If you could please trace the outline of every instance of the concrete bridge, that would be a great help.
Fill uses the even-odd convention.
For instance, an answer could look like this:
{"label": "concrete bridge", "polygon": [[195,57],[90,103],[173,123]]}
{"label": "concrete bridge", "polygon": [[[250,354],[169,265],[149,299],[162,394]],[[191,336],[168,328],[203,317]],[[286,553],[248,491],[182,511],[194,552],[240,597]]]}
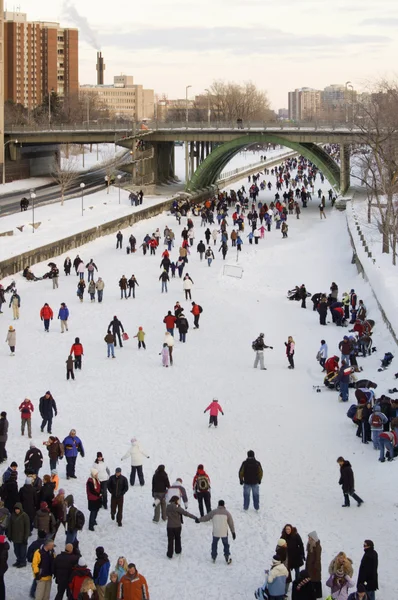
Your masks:
{"label": "concrete bridge", "polygon": [[[152,122],[139,126],[130,122],[110,122],[79,125],[67,125],[56,128],[41,129],[32,127],[16,126],[6,129],[4,141],[11,141],[8,145],[10,160],[18,160],[20,148],[40,148],[51,145],[72,143],[79,144],[114,143],[131,150],[132,164],[125,166],[125,170],[135,175],[139,172],[141,181],[152,177],[152,182],[161,183],[174,178],[174,146],[176,141],[185,142],[187,190],[194,191],[214,184],[221,172],[233,156],[249,145],[257,143],[269,143],[280,144],[304,155],[320,168],[332,185],[343,193],[348,189],[350,182],[349,148],[351,144],[363,143],[362,130],[348,124],[342,125],[318,125],[313,123],[296,125],[284,123],[215,123],[211,124],[199,123],[162,123]],[[340,164],[331,158],[322,147],[325,144],[340,144]],[[141,138],[153,151],[143,157],[136,148],[136,142]],[[13,144],[11,140],[17,140],[18,144]]]}

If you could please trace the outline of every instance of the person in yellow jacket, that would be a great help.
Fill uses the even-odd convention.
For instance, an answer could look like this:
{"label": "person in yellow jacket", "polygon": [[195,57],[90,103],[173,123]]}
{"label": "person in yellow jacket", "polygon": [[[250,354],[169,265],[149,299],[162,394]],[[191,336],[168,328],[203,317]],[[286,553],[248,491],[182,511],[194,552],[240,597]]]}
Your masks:
{"label": "person in yellow jacket", "polygon": [[37,582],[37,586],[35,596],[35,600],[49,600],[51,591],[52,580],[54,569],[54,561],[55,557],[54,546],[54,541],[50,538],[46,538],[42,546],[34,552],[32,563],[32,569],[34,577]]}
{"label": "person in yellow jacket", "polygon": [[139,327],[137,334],[133,337],[138,339],[138,349],[142,348],[141,347],[141,346],[145,349],[146,349],[145,340],[145,332],[144,332],[142,327]]}

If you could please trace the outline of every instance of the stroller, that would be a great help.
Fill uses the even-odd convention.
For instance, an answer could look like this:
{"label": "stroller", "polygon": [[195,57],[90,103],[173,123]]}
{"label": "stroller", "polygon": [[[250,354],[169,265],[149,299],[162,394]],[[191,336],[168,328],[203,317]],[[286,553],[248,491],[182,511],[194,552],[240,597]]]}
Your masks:
{"label": "stroller", "polygon": [[337,391],[341,390],[340,389],[340,385],[338,381],[337,381],[339,373],[337,372],[330,372],[325,376],[323,384],[329,389],[334,389]]}
{"label": "stroller", "polygon": [[381,360],[381,366],[378,370],[378,372],[380,372],[388,368],[388,367],[391,363],[394,357],[391,352],[387,352]]}

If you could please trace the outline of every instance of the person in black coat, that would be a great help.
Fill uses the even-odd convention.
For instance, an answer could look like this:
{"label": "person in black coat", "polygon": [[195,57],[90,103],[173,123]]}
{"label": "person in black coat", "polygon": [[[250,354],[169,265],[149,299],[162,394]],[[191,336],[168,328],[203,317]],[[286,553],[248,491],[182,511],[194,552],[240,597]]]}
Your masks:
{"label": "person in black coat", "polygon": [[165,522],[167,518],[166,513],[166,502],[165,498],[167,490],[170,486],[169,478],[165,470],[165,465],[159,465],[154,474],[152,480],[152,495],[154,499],[154,516],[153,521],[158,522],[160,518],[160,514],[162,511],[162,518]]}
{"label": "person in black coat", "polygon": [[341,485],[344,497],[344,501],[343,507],[350,507],[350,502],[349,498],[350,496],[356,500],[359,507],[364,501],[355,493],[355,489],[354,476],[352,468],[350,462],[345,460],[342,456],[337,459],[337,462],[340,466],[340,474],[339,485]]}
{"label": "person in black coat", "polygon": [[34,474],[38,475],[43,463],[43,456],[41,451],[35,446],[34,442],[30,442],[30,449],[26,452],[24,464],[25,468],[25,474]]}
{"label": "person in black coat", "polygon": [[326,321],[328,308],[327,300],[323,297],[320,301],[317,309],[320,317],[320,324],[322,325],[326,325]]}
{"label": "person in black coat", "polygon": [[117,317],[118,316],[114,316],[113,320],[109,324],[107,332],[109,333],[112,332],[115,338],[115,346],[117,347],[117,338],[119,339],[119,343],[120,347],[124,347],[123,346],[121,338],[121,330],[124,334],[124,328],[121,322]]}
{"label": "person in black coat", "polygon": [[186,339],[186,335],[188,331],[189,327],[188,321],[187,320],[184,314],[180,314],[177,320],[176,324],[179,331],[179,335],[180,335],[179,341],[185,343]]}
{"label": "person in black coat", "polygon": [[55,482],[51,481],[50,475],[44,475],[43,480],[43,484],[40,491],[40,502],[46,502],[51,509],[53,498],[54,500]]}
{"label": "person in black coat", "polygon": [[301,308],[306,308],[306,305],[307,291],[304,284],[302,284],[299,289],[299,296],[301,300]]}
{"label": "person in black coat", "polygon": [[19,499],[23,507],[24,512],[29,516],[31,527],[31,532],[33,528],[33,524],[36,513],[37,495],[36,491],[32,485],[32,481],[29,476],[26,480],[24,485],[20,488],[19,493]]}
{"label": "person in black coat", "polygon": [[0,600],[4,600],[6,596],[5,595],[5,591],[4,576],[8,568],[8,552],[10,548],[9,544],[6,539],[5,535],[0,535]]}
{"label": "person in black coat", "polygon": [[316,595],[314,587],[312,582],[307,571],[303,569],[298,576],[300,577],[293,582],[292,591],[292,600],[316,600]]}
{"label": "person in black coat", "polygon": [[71,271],[72,263],[69,257],[67,257],[64,262],[64,271],[66,276],[70,275]]}
{"label": "person in black coat", "polygon": [[52,432],[52,422],[54,415],[57,416],[57,407],[54,399],[50,391],[47,391],[44,396],[40,398],[39,405],[39,411],[41,416],[43,420],[41,426],[41,432],[43,432],[47,423],[47,431],[50,435]]}
{"label": "person in black coat", "polygon": [[128,479],[120,473],[122,472],[121,468],[117,468],[114,475],[111,476],[108,481],[107,488],[111,496],[111,517],[113,521],[116,514],[116,520],[120,528],[122,524],[124,496],[129,488]]}
{"label": "person in black coat", "polygon": [[259,485],[261,482],[263,475],[263,470],[260,462],[256,460],[254,451],[250,450],[247,453],[247,459],[242,464],[239,471],[239,476],[240,484],[244,486],[243,490],[244,510],[248,510],[250,503],[250,492],[252,492],[253,498],[253,503],[255,510],[259,510]]}
{"label": "person in black coat", "polygon": [[74,549],[72,544],[69,543],[65,545],[65,550],[56,556],[54,561],[53,574],[58,587],[57,598],[63,598],[68,586],[70,580],[73,567],[77,565],[79,557],[78,555],[74,553]]}
{"label": "person in black coat", "polygon": [[364,540],[364,554],[361,560],[359,569],[357,585],[362,584],[364,585],[369,598],[369,600],[374,600],[375,596],[375,591],[378,590],[378,554],[375,550],[373,541],[369,540]]}
{"label": "person in black coat", "polygon": [[288,565],[289,571],[295,570],[295,579],[299,579],[299,569],[304,563],[305,559],[305,555],[303,543],[301,537],[295,528],[290,524],[286,524],[282,531],[281,538],[286,540],[287,546]]}
{"label": "person in black coat", "polygon": [[19,502],[19,495],[17,481],[17,475],[14,471],[10,476],[8,480],[2,485],[1,490],[1,498],[4,502],[4,506],[8,509],[10,513],[13,513],[15,504]]}

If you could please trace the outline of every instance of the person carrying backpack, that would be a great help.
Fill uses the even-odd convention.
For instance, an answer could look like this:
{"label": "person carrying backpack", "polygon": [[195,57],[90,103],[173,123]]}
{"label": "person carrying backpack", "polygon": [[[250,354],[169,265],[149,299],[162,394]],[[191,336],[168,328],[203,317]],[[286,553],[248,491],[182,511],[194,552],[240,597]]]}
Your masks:
{"label": "person carrying backpack", "polygon": [[200,315],[203,311],[202,307],[194,302],[192,302],[192,306],[191,313],[193,314],[194,318],[194,329],[198,329],[199,327],[199,321]]}
{"label": "person carrying backpack", "polygon": [[256,354],[254,364],[254,368],[257,368],[258,363],[260,362],[260,366],[261,370],[266,370],[264,363],[264,355],[263,351],[267,348],[272,349],[274,347],[265,345],[264,340],[264,333],[260,333],[257,339],[252,343],[252,347]]}
{"label": "person carrying backpack", "polygon": [[211,488],[210,479],[207,473],[205,472],[203,464],[198,464],[197,471],[193,479],[193,493],[194,497],[198,502],[199,510],[201,517],[204,516],[204,509],[203,504],[206,508],[206,513],[211,513]]}
{"label": "person carrying backpack", "polygon": [[219,405],[218,400],[217,398],[213,398],[213,400],[209,405],[204,411],[205,414],[208,410],[209,412],[210,410],[209,425],[210,428],[213,424],[217,429],[218,423],[218,413],[221,412],[221,413],[224,417],[224,413],[221,406]]}
{"label": "person carrying backpack", "polygon": [[27,426],[28,433],[28,437],[32,439],[31,426],[31,415],[34,411],[34,407],[29,398],[25,398],[18,408],[21,414],[21,435],[24,436],[25,427]]}
{"label": "person carrying backpack", "polygon": [[65,499],[65,503],[67,508],[66,523],[65,522],[66,538],[66,544],[70,543],[74,544],[76,541],[78,545],[77,536],[78,532],[82,530],[84,526],[85,522],[85,517],[83,513],[78,508],[74,506],[74,499],[73,495],[68,495]]}
{"label": "person carrying backpack", "polygon": [[375,450],[380,450],[380,446],[379,439],[380,434],[383,430],[383,425],[388,422],[387,416],[382,413],[379,403],[374,405],[372,413],[370,416],[368,421],[371,429],[371,434],[372,438],[373,446]]}

